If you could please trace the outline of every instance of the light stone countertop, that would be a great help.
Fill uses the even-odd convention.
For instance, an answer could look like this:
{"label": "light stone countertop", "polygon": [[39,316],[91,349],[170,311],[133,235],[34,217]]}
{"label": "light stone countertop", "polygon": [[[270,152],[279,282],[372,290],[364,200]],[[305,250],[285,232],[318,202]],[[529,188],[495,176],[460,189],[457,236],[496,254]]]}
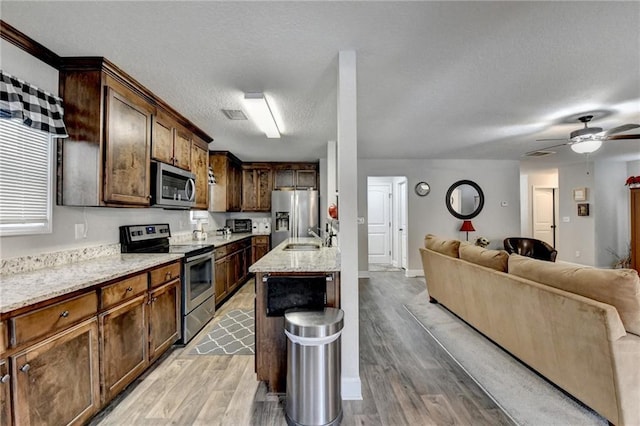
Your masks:
{"label": "light stone countertop", "polygon": [[255,263],[249,269],[250,272],[331,272],[340,271],[340,252],[338,247],[322,247],[316,251],[288,251],[283,248],[290,243],[317,243],[320,241],[316,238],[289,238],[269,252]]}
{"label": "light stone countertop", "polygon": [[119,254],[105,257],[26,272],[0,276],[0,313],[4,313],[99,284],[182,258],[183,254]]}

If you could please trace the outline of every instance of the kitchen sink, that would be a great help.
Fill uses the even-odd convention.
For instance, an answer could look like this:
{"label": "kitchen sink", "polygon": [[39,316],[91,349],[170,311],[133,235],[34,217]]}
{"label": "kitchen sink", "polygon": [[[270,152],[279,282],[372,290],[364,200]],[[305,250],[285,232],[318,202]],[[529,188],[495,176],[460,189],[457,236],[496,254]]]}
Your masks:
{"label": "kitchen sink", "polygon": [[319,250],[321,246],[319,244],[315,243],[288,243],[283,249],[283,250],[288,251],[315,251]]}

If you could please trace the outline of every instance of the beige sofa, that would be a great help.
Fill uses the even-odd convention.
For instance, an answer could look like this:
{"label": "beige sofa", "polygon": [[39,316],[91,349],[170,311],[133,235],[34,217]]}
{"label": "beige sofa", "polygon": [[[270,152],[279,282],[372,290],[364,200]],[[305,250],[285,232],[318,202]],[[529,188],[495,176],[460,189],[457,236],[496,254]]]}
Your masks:
{"label": "beige sofa", "polygon": [[425,248],[420,249],[429,296],[449,309],[509,352],[616,425],[640,425],[640,280],[635,270],[608,270],[563,263],[552,263],[507,253],[501,250],[488,250],[454,240],[445,240],[429,235],[425,239]]}

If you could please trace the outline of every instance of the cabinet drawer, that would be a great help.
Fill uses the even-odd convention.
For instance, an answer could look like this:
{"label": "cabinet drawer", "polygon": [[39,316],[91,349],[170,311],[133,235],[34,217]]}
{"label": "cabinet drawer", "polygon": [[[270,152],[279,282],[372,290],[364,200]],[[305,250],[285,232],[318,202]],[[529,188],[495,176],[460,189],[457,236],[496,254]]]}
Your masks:
{"label": "cabinet drawer", "polygon": [[254,245],[269,244],[269,236],[265,235],[263,236],[254,236],[253,239],[253,243]]}
{"label": "cabinet drawer", "polygon": [[229,251],[228,250],[230,247],[230,245],[226,245],[215,249],[214,254],[216,260],[225,257]]}
{"label": "cabinet drawer", "polygon": [[98,301],[96,291],[92,292],[31,312],[10,319],[10,323],[12,328],[12,345],[17,346],[40,337],[65,328],[81,320],[97,314]]}
{"label": "cabinet drawer", "polygon": [[147,274],[140,274],[135,276],[113,284],[106,286],[101,289],[101,309],[106,309],[119,303],[143,292],[147,290],[148,286]]}
{"label": "cabinet drawer", "polygon": [[150,271],[150,283],[151,287],[156,287],[164,283],[180,277],[181,267],[181,262],[178,262],[162,267]]}

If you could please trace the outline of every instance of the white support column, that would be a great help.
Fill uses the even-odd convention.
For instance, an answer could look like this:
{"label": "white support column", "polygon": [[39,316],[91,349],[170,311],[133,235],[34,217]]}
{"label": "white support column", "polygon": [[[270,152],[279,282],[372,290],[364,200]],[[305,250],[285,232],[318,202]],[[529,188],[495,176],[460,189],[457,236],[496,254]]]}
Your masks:
{"label": "white support column", "polygon": [[361,382],[359,374],[359,312],[358,289],[358,268],[357,183],[357,95],[356,72],[356,53],[352,51],[340,51],[338,64],[337,123],[338,170],[338,212],[340,224],[340,235],[339,242],[341,254],[341,306],[345,315],[345,322],[342,338],[342,399],[362,399]]}

